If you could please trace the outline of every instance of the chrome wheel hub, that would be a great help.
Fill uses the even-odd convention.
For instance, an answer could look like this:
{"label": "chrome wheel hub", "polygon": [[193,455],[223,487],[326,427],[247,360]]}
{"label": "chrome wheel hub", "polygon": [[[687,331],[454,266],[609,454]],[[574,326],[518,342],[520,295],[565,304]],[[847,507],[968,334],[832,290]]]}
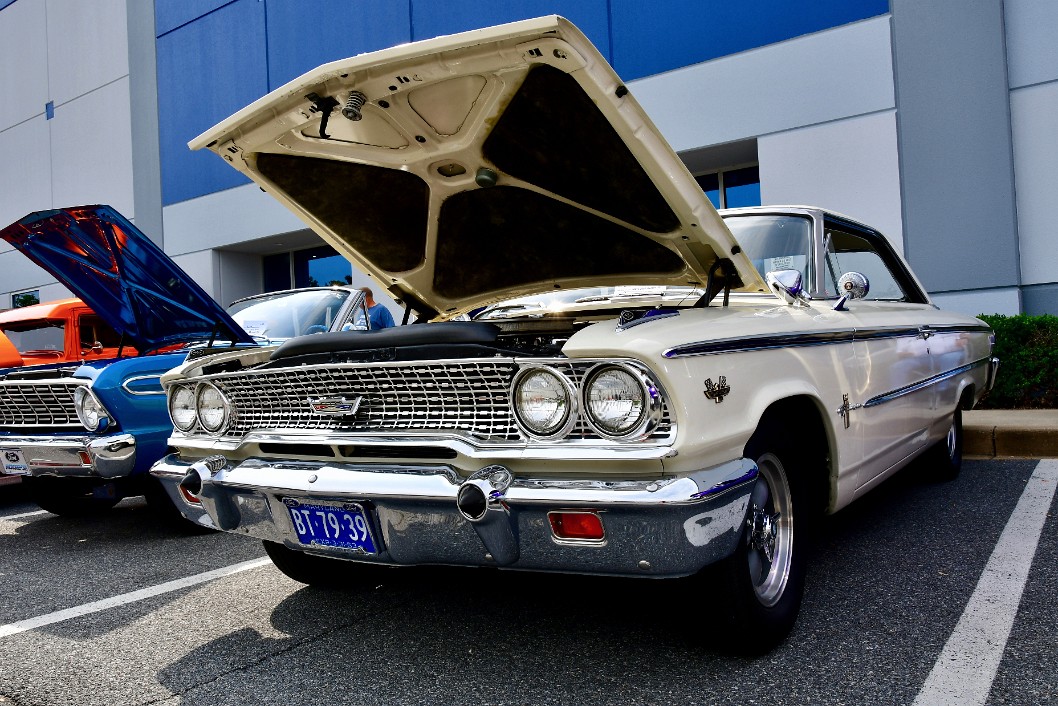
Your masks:
{"label": "chrome wheel hub", "polygon": [[767,607],[774,606],[783,596],[791,572],[793,552],[793,527],[792,497],[789,484],[780,459],[772,454],[765,454],[758,461],[760,477],[750,496],[750,511],[746,520],[747,566],[754,592],[761,604]]}

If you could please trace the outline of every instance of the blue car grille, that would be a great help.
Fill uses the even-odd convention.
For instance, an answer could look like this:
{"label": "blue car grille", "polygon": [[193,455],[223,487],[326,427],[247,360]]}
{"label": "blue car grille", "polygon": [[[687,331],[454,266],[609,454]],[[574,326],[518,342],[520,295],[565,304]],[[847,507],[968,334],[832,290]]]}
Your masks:
{"label": "blue car grille", "polygon": [[75,410],[73,393],[75,389],[85,383],[50,380],[51,381],[38,381],[0,382],[0,429],[49,428],[85,428],[79,421]]}
{"label": "blue car grille", "polygon": [[[224,374],[209,378],[232,401],[233,420],[222,436],[237,439],[252,431],[295,430],[328,430],[377,434],[415,432],[442,432],[494,443],[524,441],[511,413],[510,384],[519,366],[511,360],[483,361],[477,360],[430,363],[312,366],[247,373]],[[361,398],[356,413],[345,416],[325,416],[310,410],[310,399]],[[592,364],[558,361],[550,363],[578,384]],[[581,419],[565,440],[596,440],[601,438]],[[670,440],[674,430],[666,407],[662,423],[652,436],[655,441]]]}

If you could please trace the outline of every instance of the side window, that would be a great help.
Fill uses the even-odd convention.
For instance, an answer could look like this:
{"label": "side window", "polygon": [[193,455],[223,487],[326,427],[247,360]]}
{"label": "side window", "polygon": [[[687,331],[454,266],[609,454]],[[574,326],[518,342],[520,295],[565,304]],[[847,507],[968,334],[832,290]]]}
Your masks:
{"label": "side window", "polygon": [[858,272],[868,277],[869,287],[868,300],[909,301],[907,294],[900,285],[893,271],[873,245],[864,237],[827,226],[824,239],[825,251],[824,279],[826,295],[835,297],[839,295],[838,280],[844,273],[852,271]]}
{"label": "side window", "polygon": [[105,348],[117,348],[120,344],[120,336],[96,315],[81,315],[78,320],[80,343],[83,351],[89,349],[98,342]]}
{"label": "side window", "polygon": [[348,319],[341,328],[342,331],[361,331],[370,329],[370,323],[365,304],[362,298],[347,315]]}

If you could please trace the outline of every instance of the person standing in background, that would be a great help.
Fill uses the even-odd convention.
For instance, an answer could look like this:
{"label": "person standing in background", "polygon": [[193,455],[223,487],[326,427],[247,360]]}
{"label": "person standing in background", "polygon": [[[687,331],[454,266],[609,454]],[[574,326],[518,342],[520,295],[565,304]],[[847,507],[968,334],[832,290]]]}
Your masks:
{"label": "person standing in background", "polygon": [[377,302],[373,299],[373,293],[371,289],[367,287],[360,287],[361,291],[365,293],[365,301],[368,311],[371,330],[386,328],[396,326],[393,318],[387,307]]}

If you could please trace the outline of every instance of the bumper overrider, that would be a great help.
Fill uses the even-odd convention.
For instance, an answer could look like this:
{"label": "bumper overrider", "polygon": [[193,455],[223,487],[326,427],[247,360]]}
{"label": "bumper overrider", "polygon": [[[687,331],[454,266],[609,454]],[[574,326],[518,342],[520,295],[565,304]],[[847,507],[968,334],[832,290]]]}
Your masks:
{"label": "bumper overrider", "polygon": [[[677,478],[638,481],[587,479],[519,479],[501,465],[486,466],[466,479],[448,465],[366,465],[253,458],[233,464],[220,454],[192,463],[172,454],[157,462],[151,471],[165,486],[189,519],[320,555],[390,565],[441,564],[616,575],[686,576],[732,553],[743,530],[750,494],[759,471],[749,459],[738,459]],[[369,528],[374,552],[336,548],[322,540],[305,543],[295,528],[290,507],[349,503],[361,510]],[[553,514],[591,513],[600,519],[603,536],[583,539],[558,536]],[[209,518],[197,519],[198,509],[187,505],[187,494],[199,500]]]}
{"label": "bumper overrider", "polygon": [[114,434],[105,436],[48,436],[44,435],[0,437],[0,452],[16,449],[21,452],[24,461],[18,469],[8,468],[7,473],[32,476],[62,476],[112,479],[127,477],[133,473],[136,463],[136,438],[130,434]]}

